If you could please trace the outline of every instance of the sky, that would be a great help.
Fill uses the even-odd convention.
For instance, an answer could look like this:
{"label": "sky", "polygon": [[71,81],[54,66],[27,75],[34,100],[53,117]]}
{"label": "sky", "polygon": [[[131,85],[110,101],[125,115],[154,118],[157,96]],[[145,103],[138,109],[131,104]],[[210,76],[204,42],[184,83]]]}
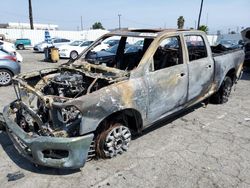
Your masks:
{"label": "sky", "polygon": [[[81,16],[82,18],[83,29],[89,29],[94,22],[100,21],[106,29],[111,29],[118,28],[119,20],[118,14],[121,14],[121,27],[138,28],[177,28],[177,20],[179,16],[184,16],[185,22],[184,28],[196,27],[197,23],[201,0],[105,0],[93,0],[89,1],[83,0],[32,0],[33,14],[34,23],[54,24],[58,25],[60,30],[77,30],[81,28]],[[242,27],[250,27],[250,0],[204,0],[203,10],[201,20],[201,24],[208,25],[209,33],[216,33],[217,30],[221,30],[224,33],[228,32],[229,28],[232,31],[240,31]],[[28,10],[28,0],[1,0],[0,9],[0,23],[16,22],[27,23],[29,22]]]}

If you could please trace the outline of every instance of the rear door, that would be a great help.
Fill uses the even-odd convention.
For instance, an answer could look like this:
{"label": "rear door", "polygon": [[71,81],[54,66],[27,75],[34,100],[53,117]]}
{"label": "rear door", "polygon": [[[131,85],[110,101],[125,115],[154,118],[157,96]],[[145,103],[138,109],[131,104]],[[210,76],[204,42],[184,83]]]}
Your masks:
{"label": "rear door", "polygon": [[214,62],[212,58],[211,57],[211,52],[207,50],[206,45],[209,45],[207,41],[204,39],[202,35],[185,35],[184,39],[185,39],[186,46],[188,54],[188,68],[189,76],[188,97],[188,101],[192,102],[198,100],[198,98],[203,96],[208,92],[211,87],[213,81],[214,69]]}

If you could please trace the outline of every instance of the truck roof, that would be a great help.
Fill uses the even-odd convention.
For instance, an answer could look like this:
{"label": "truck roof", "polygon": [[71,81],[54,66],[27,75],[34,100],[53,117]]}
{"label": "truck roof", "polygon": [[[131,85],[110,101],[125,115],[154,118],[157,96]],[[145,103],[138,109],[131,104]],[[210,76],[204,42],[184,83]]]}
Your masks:
{"label": "truck roof", "polygon": [[158,36],[163,35],[168,33],[172,33],[177,32],[175,33],[184,32],[197,33],[201,33],[203,32],[198,30],[194,30],[176,29],[123,29],[121,30],[116,30],[106,34],[106,35],[110,35],[112,36],[114,35],[123,36],[140,37],[155,38]]}

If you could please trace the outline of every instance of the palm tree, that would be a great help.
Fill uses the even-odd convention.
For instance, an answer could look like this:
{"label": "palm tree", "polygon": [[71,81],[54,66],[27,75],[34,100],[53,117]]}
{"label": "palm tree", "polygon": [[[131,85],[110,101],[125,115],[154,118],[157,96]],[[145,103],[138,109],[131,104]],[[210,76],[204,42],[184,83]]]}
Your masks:
{"label": "palm tree", "polygon": [[203,31],[206,33],[208,33],[208,29],[209,31],[208,26],[204,25],[202,25],[197,29]]}
{"label": "palm tree", "polygon": [[203,0],[201,0],[200,10],[198,20],[197,30],[198,29],[200,28],[200,20],[203,6]]}
{"label": "palm tree", "polygon": [[179,16],[178,20],[177,18],[177,23],[178,29],[183,29],[185,20],[183,16]]}
{"label": "palm tree", "polygon": [[29,0],[29,17],[30,23],[30,27],[33,31],[34,28],[33,21],[32,6],[31,0]]}

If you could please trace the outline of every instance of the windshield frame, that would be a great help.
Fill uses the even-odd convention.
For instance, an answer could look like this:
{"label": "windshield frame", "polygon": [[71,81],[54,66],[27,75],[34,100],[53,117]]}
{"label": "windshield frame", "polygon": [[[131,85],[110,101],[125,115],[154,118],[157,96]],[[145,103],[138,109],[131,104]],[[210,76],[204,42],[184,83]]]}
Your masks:
{"label": "windshield frame", "polygon": [[[97,46],[103,43],[107,38],[116,37],[126,38],[130,37],[139,38],[144,40],[147,39],[151,39],[152,41],[153,42],[155,38],[157,38],[159,34],[158,33],[150,32],[142,32],[124,31],[116,31],[114,32],[108,33],[100,37],[96,40],[90,45],[83,50],[79,55],[77,59],[73,60],[70,59],[66,64],[68,65],[73,64],[73,66],[79,66],[79,64],[83,64],[86,63],[90,66],[93,65],[96,67],[100,66],[100,68],[106,67],[100,64],[95,64],[89,63],[85,60],[87,55],[92,50]],[[123,72],[125,71],[118,68],[114,67],[108,67],[110,71],[111,70],[115,70],[119,72]],[[140,66],[140,61],[144,58],[142,57],[137,66],[137,67]],[[143,53],[143,57],[146,52],[146,49]],[[150,48],[150,44],[149,46],[146,48]],[[128,70],[125,70],[126,73]]]}

